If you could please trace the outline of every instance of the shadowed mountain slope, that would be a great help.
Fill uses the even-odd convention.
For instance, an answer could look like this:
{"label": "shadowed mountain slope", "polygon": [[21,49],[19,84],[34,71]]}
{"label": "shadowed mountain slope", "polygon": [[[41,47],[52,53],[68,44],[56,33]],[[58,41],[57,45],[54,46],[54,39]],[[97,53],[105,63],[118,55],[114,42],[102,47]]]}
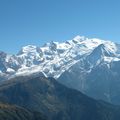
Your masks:
{"label": "shadowed mountain slope", "polygon": [[52,78],[39,77],[33,78],[28,77],[23,76],[25,77],[19,77],[9,80],[10,81],[1,82],[0,87],[0,101],[3,101],[11,104],[15,104],[24,107],[33,111],[37,111],[47,116],[49,120],[98,120],[119,120],[120,116],[120,108],[116,106],[100,101],[97,101],[84,95],[78,91],[68,88],[63,85],[62,85]]}

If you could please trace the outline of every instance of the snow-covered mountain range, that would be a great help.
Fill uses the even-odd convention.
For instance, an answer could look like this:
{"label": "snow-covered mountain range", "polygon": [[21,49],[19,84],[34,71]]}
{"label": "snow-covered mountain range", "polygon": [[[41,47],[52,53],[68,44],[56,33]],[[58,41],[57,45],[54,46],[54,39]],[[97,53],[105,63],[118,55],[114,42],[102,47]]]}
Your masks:
{"label": "snow-covered mountain range", "polygon": [[[39,73],[43,73],[45,76],[49,77],[53,77],[55,78],[62,83],[68,86],[76,89],[81,91],[86,94],[98,99],[102,99],[118,104],[118,101],[115,100],[116,96],[116,88],[119,88],[119,89],[118,93],[120,90],[119,85],[120,81],[120,44],[115,43],[110,41],[101,40],[96,38],[91,39],[81,36],[76,36],[76,37],[63,43],[54,42],[46,43],[44,46],[40,47],[29,45],[24,47],[15,55],[8,55],[7,53],[1,52],[0,53],[0,79],[3,80],[9,79],[9,78],[21,75],[31,75],[29,74],[39,75]],[[112,93],[112,97],[111,99],[111,95]]]}
{"label": "snow-covered mountain range", "polygon": [[42,72],[47,76],[51,76],[57,78],[65,71],[67,70],[76,63],[87,56],[91,64],[91,68],[92,67],[96,64],[97,64],[102,60],[104,59],[104,61],[108,62],[108,63],[112,61],[118,61],[120,60],[119,49],[119,45],[116,44],[110,41],[106,41],[98,39],[89,39],[84,37],[78,36],[77,36],[71,40],[64,42],[65,43],[51,42],[46,44],[42,47],[32,46],[34,45],[29,45],[24,47],[19,51],[17,55],[9,55],[3,52],[0,52],[0,73],[1,75],[6,74],[7,76],[10,75],[17,75],[38,72]]}

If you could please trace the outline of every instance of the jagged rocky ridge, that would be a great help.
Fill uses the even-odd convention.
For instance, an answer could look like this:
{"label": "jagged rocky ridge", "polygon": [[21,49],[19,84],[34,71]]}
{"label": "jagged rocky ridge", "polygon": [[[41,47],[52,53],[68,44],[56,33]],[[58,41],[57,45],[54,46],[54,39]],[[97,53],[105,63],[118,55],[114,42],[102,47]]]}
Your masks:
{"label": "jagged rocky ridge", "polygon": [[0,78],[1,80],[5,80],[11,78],[21,75],[34,74],[35,76],[39,76],[40,71],[41,72],[47,77],[53,77],[57,79],[58,81],[67,86],[81,91],[86,94],[97,99],[102,99],[115,104],[120,104],[120,97],[119,99],[120,93],[120,86],[119,88],[120,82],[120,45],[112,42],[111,41],[107,41],[94,38],[95,39],[90,39],[83,37],[78,36],[70,40],[69,40],[63,43],[53,42],[48,43],[46,44],[42,47],[38,47],[30,45],[24,47],[19,51],[17,55],[9,55],[3,52],[0,52]]}

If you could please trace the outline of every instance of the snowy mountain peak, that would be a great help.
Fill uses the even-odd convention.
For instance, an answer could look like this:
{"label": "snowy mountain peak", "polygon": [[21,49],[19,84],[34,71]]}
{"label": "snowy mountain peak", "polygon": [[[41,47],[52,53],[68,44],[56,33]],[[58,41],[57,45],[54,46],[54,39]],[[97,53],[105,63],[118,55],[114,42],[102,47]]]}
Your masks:
{"label": "snowy mountain peak", "polygon": [[111,51],[103,44],[100,44],[98,47],[93,50],[93,52],[102,56],[110,56]]}
{"label": "snowy mountain peak", "polygon": [[[68,69],[79,61],[83,59],[87,56],[93,65],[94,67],[94,63],[99,60],[102,58],[100,57],[111,57],[113,58],[117,56],[112,56],[117,54],[119,57],[118,53],[115,52],[118,51],[118,48],[115,43],[94,38],[94,39],[85,38],[84,36],[77,36],[71,40],[61,43],[57,42],[53,42],[47,43],[42,47],[38,47],[33,45],[30,45],[23,47],[17,55],[7,55],[6,53],[2,52],[0,52],[0,57],[5,59],[0,59],[0,71],[1,71],[0,75],[4,73],[6,76],[6,74],[11,76],[11,74],[14,75],[26,74],[30,73],[42,72],[47,76],[58,78],[61,74],[68,70]],[[108,60],[109,58],[105,59]]]}
{"label": "snowy mountain peak", "polygon": [[110,59],[112,61],[113,59],[114,61],[117,56],[116,53],[116,49],[117,49],[114,43],[109,41],[105,41],[101,44],[100,44],[96,47],[95,48],[90,54],[90,55],[87,56],[87,58],[90,63],[96,65],[94,64],[98,64],[103,60],[107,62],[110,62]]}
{"label": "snowy mountain peak", "polygon": [[81,41],[85,40],[85,37],[84,36],[80,36],[78,35],[72,39],[75,41]]}
{"label": "snowy mountain peak", "polygon": [[36,46],[32,45],[28,45],[23,47],[22,48],[18,54],[20,54],[32,52],[36,52],[37,48]]}
{"label": "snowy mountain peak", "polygon": [[45,47],[49,47],[53,45],[53,44],[56,45],[60,43],[58,42],[50,41],[52,42],[46,43],[42,46]]}

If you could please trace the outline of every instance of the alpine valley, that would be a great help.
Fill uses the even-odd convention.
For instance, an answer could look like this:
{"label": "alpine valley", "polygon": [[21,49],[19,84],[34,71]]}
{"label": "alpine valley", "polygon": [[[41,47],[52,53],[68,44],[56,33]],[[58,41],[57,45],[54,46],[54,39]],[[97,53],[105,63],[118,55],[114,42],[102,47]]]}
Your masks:
{"label": "alpine valley", "polygon": [[119,120],[120,116],[120,58],[120,44],[115,43],[110,41],[101,40],[96,38],[91,39],[81,36],[76,36],[76,37],[63,43],[53,42],[47,43],[41,47],[30,45],[24,47],[15,55],[11,55],[1,51],[0,54],[0,116],[1,120],[37,120]]}

